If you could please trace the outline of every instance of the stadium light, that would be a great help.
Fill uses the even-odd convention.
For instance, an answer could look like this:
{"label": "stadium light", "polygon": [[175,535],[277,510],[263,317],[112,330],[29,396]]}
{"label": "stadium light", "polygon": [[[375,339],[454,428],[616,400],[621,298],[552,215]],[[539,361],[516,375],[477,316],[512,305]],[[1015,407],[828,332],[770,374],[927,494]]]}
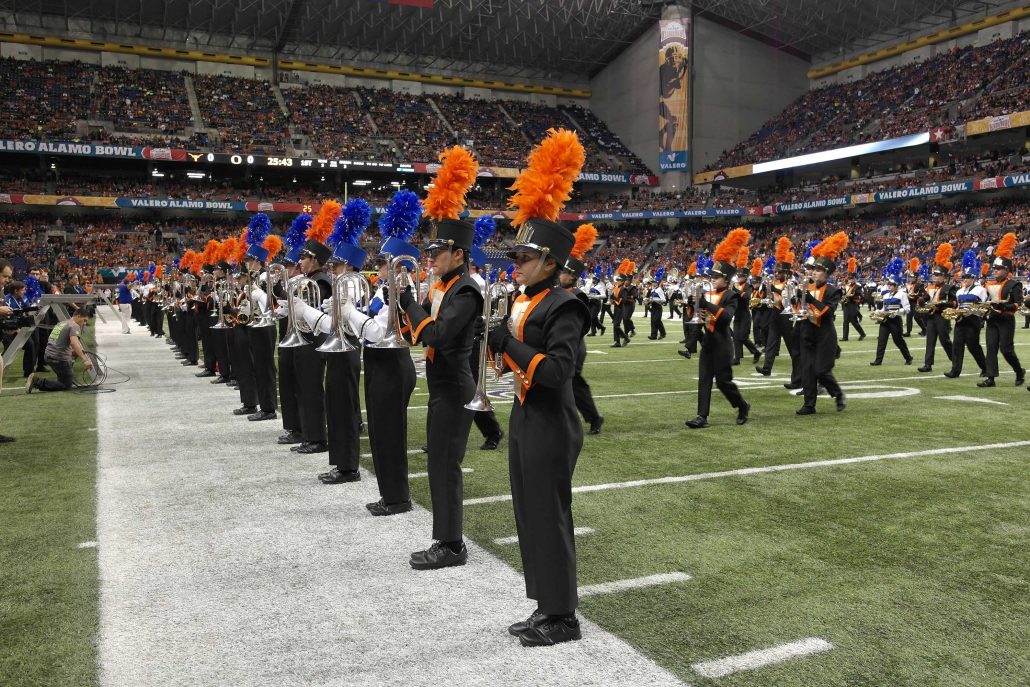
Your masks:
{"label": "stadium light", "polygon": [[352,185],[357,186],[365,186],[371,184],[371,180],[356,180],[352,182]]}
{"label": "stadium light", "polygon": [[791,168],[816,164],[834,160],[846,159],[868,154],[910,147],[929,143],[929,131],[917,134],[830,150],[761,163],[753,164],[752,174],[757,174]]}
{"label": "stadium light", "polygon": [[204,179],[207,175],[202,172],[191,171],[187,173],[187,177],[191,179]]}

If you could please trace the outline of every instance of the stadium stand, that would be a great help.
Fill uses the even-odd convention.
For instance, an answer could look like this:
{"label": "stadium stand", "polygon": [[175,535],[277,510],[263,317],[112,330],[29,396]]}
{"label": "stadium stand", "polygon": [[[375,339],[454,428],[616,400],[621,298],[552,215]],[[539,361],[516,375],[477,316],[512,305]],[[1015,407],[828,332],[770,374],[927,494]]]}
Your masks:
{"label": "stadium stand", "polygon": [[206,125],[219,131],[222,145],[228,149],[243,152],[284,152],[288,143],[287,119],[280,107],[270,84],[266,81],[207,75],[194,75],[193,81],[201,114]]}

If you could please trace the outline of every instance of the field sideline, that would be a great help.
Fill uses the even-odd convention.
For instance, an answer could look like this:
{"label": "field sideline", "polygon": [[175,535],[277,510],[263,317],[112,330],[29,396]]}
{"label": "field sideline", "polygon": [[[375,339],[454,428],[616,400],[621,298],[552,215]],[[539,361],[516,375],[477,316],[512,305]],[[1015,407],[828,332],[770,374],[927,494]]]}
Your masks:
{"label": "field sideline", "polygon": [[[695,415],[697,362],[676,356],[679,322],[667,322],[669,339],[650,343],[643,318],[637,320],[638,334],[626,349],[610,349],[611,336],[588,338],[587,376],[606,421],[602,435],[588,437],[577,468],[575,503],[576,526],[591,530],[577,538],[581,587],[680,572],[690,580],[587,596],[581,612],[691,685],[1013,685],[1030,679],[1025,617],[1030,616],[1030,588],[1024,560],[1030,529],[1030,450],[1030,394],[1004,373],[995,389],[977,389],[968,356],[966,376],[945,380],[946,358],[939,350],[934,374],[919,374],[924,339],[907,339],[917,362],[908,367],[891,347],[882,367],[871,368],[875,339],[845,341],[836,372],[850,397],[849,409],[838,415],[829,399],[821,399],[815,417],[794,417],[800,402],[782,387],[790,359],[780,358],[773,377],[761,377],[747,363],[733,369],[753,410],[751,423],[737,428],[733,412],[716,391],[709,429],[691,432],[682,423]],[[14,398],[18,376],[7,370],[4,415],[25,424],[5,459],[5,519],[18,523],[19,536],[0,540],[5,560],[32,547],[49,551],[45,567],[79,599],[96,599],[96,551],[74,549],[75,541],[93,540],[93,486],[96,444],[93,433],[83,430],[75,481],[50,480],[52,463],[27,461],[26,447],[50,446],[53,433],[29,420],[51,403],[74,428],[89,429],[95,413],[90,396]],[[504,542],[514,536],[505,454],[476,450],[481,441],[474,427],[465,463],[466,535],[518,570],[517,546]],[[24,641],[0,640],[0,670],[20,684],[87,684],[94,648],[83,645],[97,625],[86,603],[60,619],[65,627],[51,638],[75,669],[63,674],[34,656]],[[4,623],[4,636],[47,637],[38,618],[47,587],[29,580],[39,572],[18,568],[7,571],[6,589],[23,584],[23,594],[5,594],[5,617],[22,617],[24,625]],[[764,666],[748,653],[810,639],[822,641],[819,652]],[[40,530],[32,523],[61,504],[75,506],[74,533]],[[409,448],[424,444],[424,380],[411,402]],[[1030,332],[1017,328],[1017,353],[1030,365]],[[413,498],[429,506],[426,479],[412,478]],[[192,368],[182,373],[182,404],[189,401]],[[416,451],[409,459],[412,473],[425,471],[424,456]],[[290,460],[270,443],[266,460]],[[498,392],[498,417],[504,425],[509,410]],[[776,468],[818,461],[828,464],[804,469]],[[238,399],[226,391],[224,409],[227,415]],[[835,460],[899,455],[852,464]],[[653,481],[708,473],[707,479]],[[753,474],[723,474],[756,468]]]}

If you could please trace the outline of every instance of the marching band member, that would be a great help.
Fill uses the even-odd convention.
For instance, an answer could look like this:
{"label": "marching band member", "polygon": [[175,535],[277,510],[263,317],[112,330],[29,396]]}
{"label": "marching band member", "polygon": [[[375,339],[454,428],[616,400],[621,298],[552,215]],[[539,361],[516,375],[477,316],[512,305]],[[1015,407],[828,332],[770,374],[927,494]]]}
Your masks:
{"label": "marching band member", "polygon": [[986,290],[976,282],[980,271],[980,265],[975,252],[968,249],[964,254],[962,262],[961,283],[955,294],[957,313],[952,351],[951,369],[943,375],[949,378],[958,378],[962,371],[965,351],[968,349],[983,376],[986,372],[986,362],[983,350],[979,341],[979,335],[984,323],[981,318],[969,310],[970,305],[987,302],[989,297]]}
{"label": "marching band member", "polygon": [[934,267],[930,278],[931,282],[927,285],[917,306],[930,309],[924,315],[924,326],[926,333],[926,345],[924,357],[924,365],[917,370],[921,373],[932,372],[938,339],[950,362],[953,354],[950,322],[942,316],[942,308],[955,307],[955,287],[947,283],[954,264],[950,260],[954,248],[948,243],[942,243],[938,247],[934,260]]}
{"label": "marching band member", "polygon": [[577,353],[589,325],[587,308],[572,293],[558,286],[558,276],[566,263],[575,240],[571,233],[555,221],[585,158],[582,147],[572,132],[551,129],[547,138],[530,154],[528,165],[512,187],[516,192],[509,203],[519,209],[512,223],[519,229],[511,256],[516,264],[515,279],[525,290],[516,300],[509,320],[489,333],[490,356],[503,355],[504,369],[515,374],[517,398],[512,408],[509,425],[509,469],[514,510],[528,598],[537,601],[537,608],[527,619],[508,627],[524,647],[547,646],[582,638],[575,612],[578,605],[571,480],[584,439],[572,389]]}
{"label": "marching band member", "polygon": [[[258,410],[248,416],[248,421],[263,421],[277,419],[277,398],[276,379],[274,359],[275,343],[275,326],[246,326],[245,329],[253,365],[255,386],[257,394]],[[262,283],[267,282],[268,276],[265,266],[270,258],[274,258],[282,250],[283,242],[279,236],[269,235],[259,244],[250,244],[245,255],[246,268],[252,276],[251,300],[256,317],[269,312],[272,304],[268,301],[267,287],[261,288]]]}
{"label": "marching band member", "polygon": [[905,359],[905,364],[910,365],[913,360],[902,334],[902,319],[911,308],[908,298],[908,290],[899,288],[901,283],[901,272],[905,262],[900,258],[894,258],[885,270],[886,283],[885,288],[881,295],[882,301],[877,311],[884,314],[880,316],[878,340],[875,359],[869,364],[873,366],[882,365],[888,339],[892,339]]}
{"label": "marching band member", "polygon": [[770,297],[764,289],[766,281],[763,277],[764,270],[770,275],[775,268],[775,259],[771,254],[764,264],[758,257],[752,262],[751,275],[752,301],[758,299],[759,303],[752,311],[752,331],[754,344],[758,349],[763,350],[767,343],[769,328],[772,312],[765,301]]}
{"label": "marching band member", "polygon": [[[470,264],[480,270],[485,270],[489,259],[482,248],[485,243],[494,233],[496,229],[495,219],[491,216],[481,216],[474,222],[473,244],[470,253]],[[474,412],[474,423],[484,439],[484,443],[480,446],[480,450],[496,450],[504,436],[504,432],[497,420],[493,410],[480,410]],[[473,344],[470,359],[470,365],[474,380],[479,380],[479,354],[481,337],[486,335],[486,331],[478,332]],[[486,284],[484,277],[476,271],[470,271],[470,275],[478,288],[483,289]]]}
{"label": "marching band member", "polygon": [[[278,444],[286,445],[303,443],[294,358],[294,347],[277,347],[279,403],[281,409],[284,432],[277,439]],[[300,274],[299,266],[300,256],[304,246],[307,232],[313,220],[310,214],[302,213],[294,219],[284,238],[286,253],[282,260],[283,264],[287,266],[290,284],[286,286],[287,290]],[[277,335],[280,342],[288,333],[288,318],[280,317]],[[284,304],[288,302],[286,290],[273,292],[273,297],[280,303]],[[277,283],[277,289],[283,289]]]}
{"label": "marching band member", "polygon": [[841,302],[844,317],[843,326],[843,335],[840,341],[849,341],[849,330],[852,326],[859,335],[859,341],[864,340],[866,335],[861,324],[860,306],[863,300],[863,289],[856,279],[857,261],[855,257],[849,257],[848,262],[847,278],[844,286]]}
{"label": "marching band member", "polygon": [[429,388],[428,443],[428,467],[433,516],[432,544],[428,549],[412,553],[410,564],[414,569],[425,570],[466,564],[467,553],[462,534],[463,508],[462,504],[463,478],[461,468],[474,415],[465,405],[474,396],[476,385],[469,363],[477,322],[482,310],[482,293],[468,274],[468,260],[474,234],[473,225],[457,219],[464,206],[464,197],[475,180],[479,165],[469,151],[455,145],[440,155],[442,164],[424,203],[425,214],[433,219],[431,237],[423,249],[433,273],[440,278],[431,285],[427,298],[419,304],[407,288],[400,295],[400,304],[410,321],[413,343],[426,343],[426,376]]}
{"label": "marching band member", "polygon": [[119,284],[118,299],[118,305],[122,316],[123,326],[123,334],[130,333],[128,321],[131,316],[133,296],[129,286],[129,281],[127,277],[124,277]]}
{"label": "marching band member", "polygon": [[668,298],[669,312],[667,319],[671,320],[678,316],[682,318],[682,307],[683,295],[680,286],[679,277],[667,280],[667,285],[666,290]]}
{"label": "marching band member", "polygon": [[[585,271],[583,259],[596,240],[597,230],[590,224],[582,224],[575,233],[575,241],[569,257],[559,275],[560,285],[582,301],[589,308],[589,298],[581,289],[577,288],[575,282],[578,275]],[[598,412],[590,387],[582,375],[587,351],[585,341],[581,339],[577,351],[575,371],[572,381],[573,393],[576,405],[584,421],[590,425],[589,434],[595,435],[600,433],[605,418]]]}
{"label": "marching band member", "polygon": [[908,282],[904,288],[910,307],[905,316],[905,326],[904,337],[910,337],[914,320],[919,327],[918,336],[925,336],[925,321],[922,314],[915,312],[914,304],[925,295],[925,288],[919,276],[920,259],[912,258],[909,262]]}
{"label": "marching band member", "polygon": [[602,314],[608,298],[608,290],[602,278],[602,267],[600,263],[595,266],[594,272],[586,289],[588,301],[588,306],[591,318],[591,327],[588,336],[595,336],[598,328],[603,336],[607,330],[601,321]]}
{"label": "marching band member", "polygon": [[629,276],[636,267],[629,259],[623,259],[616,271],[615,285],[611,291],[610,301],[612,310],[612,319],[615,342],[611,347],[618,348],[629,344],[630,338],[624,329],[627,319],[625,312],[627,308],[633,308],[632,303],[627,299],[631,287],[628,286]]}
{"label": "marching band member", "polygon": [[683,282],[681,288],[684,292],[682,319],[684,350],[676,352],[683,357],[689,359],[697,352],[697,347],[700,340],[702,324],[694,321],[697,310],[697,304],[695,298],[695,288],[696,280],[701,278],[697,275],[706,273],[709,266],[706,257],[702,254],[697,258],[696,262],[688,264],[687,277]]}
{"label": "marching band member", "polygon": [[843,293],[838,287],[828,284],[828,279],[835,269],[836,260],[849,243],[846,233],[838,232],[814,246],[810,257],[806,262],[807,276],[801,287],[807,317],[799,322],[800,362],[803,389],[804,405],[795,413],[799,415],[814,414],[819,387],[823,387],[836,402],[836,411],[843,411],[846,406],[846,396],[832,373],[838,350],[835,323],[835,315]]}
{"label": "marching band member", "polygon": [[[294,348],[294,363],[299,413],[303,443],[291,447],[291,451],[303,454],[319,453],[328,451],[324,392],[325,358],[315,349],[325,341],[326,333],[317,333],[317,320],[323,316],[317,309],[312,319],[303,318],[307,311],[294,312],[295,321],[303,321],[305,325],[300,333],[306,344]],[[299,267],[302,274],[314,282],[318,289],[317,304],[321,304],[331,296],[331,280],[324,267],[332,256],[332,252],[324,243],[334,229],[334,224],[341,211],[341,205],[333,200],[323,204],[307,232],[305,243],[300,255]],[[301,304],[302,298],[294,298],[295,305]],[[297,320],[298,313],[302,316],[302,320]]]}
{"label": "marching band member", "polygon": [[793,308],[792,304],[784,300],[783,292],[788,282],[793,279],[793,263],[795,255],[791,248],[791,240],[787,237],[780,237],[777,241],[775,250],[776,270],[775,279],[770,283],[773,314],[770,321],[770,329],[766,343],[764,365],[755,368],[761,375],[770,376],[774,365],[781,349],[781,341],[787,349],[791,362],[791,377],[785,388],[802,389],[799,342],[795,334],[795,326],[792,318]]}
{"label": "marching band member", "polygon": [[244,261],[239,259],[234,277],[234,295],[228,310],[236,319],[228,330],[211,330],[212,339],[224,331],[228,337],[232,379],[236,382],[242,406],[231,411],[237,416],[248,416],[257,413],[258,393],[253,359],[247,334],[248,324],[255,314],[249,291],[249,278]]}
{"label": "marching band member", "polygon": [[747,230],[739,228],[731,231],[728,235],[716,248],[713,254],[714,261],[707,274],[711,281],[712,290],[705,293],[696,305],[703,312],[705,322],[700,354],[697,417],[684,423],[692,429],[709,427],[707,419],[710,411],[712,380],[729,402],[738,412],[736,423],[740,426],[748,421],[751,406],[743,398],[733,380],[732,367],[733,345],[730,329],[738,299],[728,290],[729,280],[733,277],[737,256],[751,237]]}
{"label": "marching band member", "polygon": [[410,330],[397,302],[389,297],[389,284],[400,275],[388,273],[392,259],[405,255],[418,261],[420,251],[409,243],[423,214],[418,197],[407,189],[395,193],[379,222],[379,229],[383,241],[377,261],[379,286],[368,315],[363,315],[349,300],[343,307],[342,313],[352,331],[368,343],[363,347],[365,400],[367,408],[367,430],[381,499],[365,506],[373,516],[386,516],[411,511],[408,478],[407,435],[407,407],[416,382],[414,363],[406,345],[387,347],[378,345],[390,332],[390,322],[393,317],[399,335],[410,341]]}
{"label": "marching band member", "polygon": [[746,245],[737,257],[737,270],[731,287],[732,293],[738,300],[733,323],[733,365],[739,365],[745,347],[753,356],[753,363],[757,364],[762,354],[750,339],[752,324],[750,305],[753,290],[749,282],[749,251]]}
{"label": "marching band member", "polygon": [[1015,385],[1022,386],[1025,381],[1025,370],[1021,365],[1014,348],[1015,313],[1023,302],[1023,286],[1020,282],[1011,278],[1013,266],[1012,256],[1018,239],[1014,233],[1006,233],[995,248],[993,261],[991,265],[991,279],[985,284],[991,308],[986,324],[986,378],[976,386],[983,387],[993,387],[999,373],[998,358],[999,350],[1016,374]]}
{"label": "marching band member", "polygon": [[[217,372],[212,384],[225,383],[232,379],[229,349],[229,330],[212,328],[209,333]],[[237,247],[237,240],[231,237],[220,244],[214,278],[214,285],[226,279],[232,268],[228,261]],[[217,288],[212,289],[212,306],[209,316],[212,326],[218,323],[218,305],[222,298],[223,294],[219,294]],[[223,313],[229,304],[222,302]]]}
{"label": "marching band member", "polygon": [[662,282],[665,275],[665,268],[659,268],[655,274],[652,285],[647,294],[648,301],[647,306],[650,317],[651,332],[648,338],[652,340],[664,339],[666,335],[665,327],[662,318],[664,307],[668,300]]}
{"label": "marching band member", "polygon": [[630,271],[626,274],[622,294],[622,300],[623,330],[627,337],[635,337],[636,330],[634,321],[635,309],[640,293],[637,282],[634,278],[637,272],[637,264],[630,260]]}
{"label": "marching band member", "polygon": [[[207,243],[201,257],[201,270],[202,274],[200,288],[196,305],[196,316],[195,323],[198,330],[203,356],[203,369],[194,376],[201,377],[214,377],[216,373],[215,347],[212,341],[212,333],[210,329],[215,311],[214,306],[214,274],[220,251],[220,244],[217,240],[211,239]],[[204,276],[210,277],[204,280]]]}

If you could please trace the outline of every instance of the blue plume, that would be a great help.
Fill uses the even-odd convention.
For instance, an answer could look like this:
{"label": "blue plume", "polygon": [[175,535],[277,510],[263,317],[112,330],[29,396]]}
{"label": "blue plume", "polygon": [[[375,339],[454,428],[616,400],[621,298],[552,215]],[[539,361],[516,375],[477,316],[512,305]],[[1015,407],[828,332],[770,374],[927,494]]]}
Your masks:
{"label": "blue plume", "polygon": [[490,275],[490,279],[491,283],[493,283],[497,281],[499,270],[498,268],[494,268],[491,273]]}
{"label": "blue plume", "polygon": [[394,195],[390,203],[385,209],[379,221],[379,230],[383,242],[392,236],[408,243],[416,230],[422,215],[422,209],[418,195],[408,190],[399,190]]}
{"label": "blue plume", "polygon": [[892,277],[898,281],[902,281],[902,274],[905,268],[905,261],[901,258],[893,258],[890,262],[885,270],[886,277],[890,278]]}
{"label": "blue plume", "polygon": [[774,273],[775,269],[776,261],[775,255],[770,255],[766,260],[763,266],[763,270],[766,274],[770,275]]}
{"label": "blue plume", "polygon": [[271,219],[264,213],[257,213],[251,219],[248,225],[248,230],[246,240],[249,245],[261,245],[268,236],[272,227]]}
{"label": "blue plume", "polygon": [[923,261],[920,268],[918,273],[921,279],[925,281],[930,279],[930,271],[929,262]]}
{"label": "blue plume", "polygon": [[284,243],[290,251],[303,245],[306,240],[306,233],[313,219],[311,215],[307,213],[300,213],[293,221],[284,238]]}
{"label": "blue plume", "polygon": [[706,259],[704,253],[698,255],[698,257],[695,263],[697,274],[703,274],[706,267]]}
{"label": "blue plume", "polygon": [[613,267],[609,264],[607,268],[606,275],[606,279],[611,279],[613,272]]}
{"label": "blue plume", "polygon": [[178,269],[180,265],[180,258],[175,258],[172,263],[176,270],[177,269]]}
{"label": "blue plume", "polygon": [[326,245],[333,248],[341,242],[352,245],[357,245],[360,237],[371,222],[371,209],[367,202],[359,198],[352,198],[345,205],[335,223],[333,232],[326,241]]}
{"label": "blue plume", "polygon": [[601,279],[603,271],[602,265],[599,263],[595,265],[593,272],[594,277]]}
{"label": "blue plume", "polygon": [[38,278],[30,275],[25,277],[24,282],[25,286],[24,299],[30,306],[35,304],[39,301],[43,294]]}
{"label": "blue plume", "polygon": [[473,239],[473,248],[481,248],[486,242],[496,232],[496,223],[494,217],[490,216],[483,216],[476,219],[474,225],[475,231]]}
{"label": "blue plume", "polygon": [[806,249],[803,260],[807,261],[811,254],[814,247],[821,242],[817,240],[813,240],[815,241],[810,241]]}
{"label": "blue plume", "polygon": [[151,277],[156,273],[156,267],[157,269],[156,263],[152,262],[150,262],[148,267],[148,271]]}
{"label": "blue plume", "polygon": [[963,254],[962,263],[964,273],[979,275],[980,268],[976,253],[972,250],[968,250]]}
{"label": "blue plume", "polygon": [[655,272],[654,278],[656,282],[661,283],[665,277],[666,271],[665,267],[661,267]]}

